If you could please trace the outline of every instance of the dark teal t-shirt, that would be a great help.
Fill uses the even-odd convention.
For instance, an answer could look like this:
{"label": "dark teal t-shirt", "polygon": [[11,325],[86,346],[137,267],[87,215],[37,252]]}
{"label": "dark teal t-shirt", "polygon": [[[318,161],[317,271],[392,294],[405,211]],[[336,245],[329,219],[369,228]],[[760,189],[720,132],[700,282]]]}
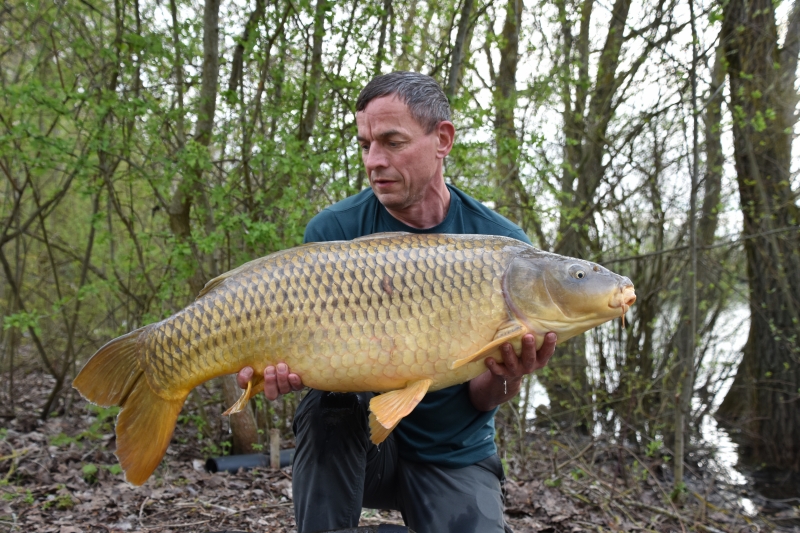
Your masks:
{"label": "dark teal t-shirt", "polygon": [[[418,406],[394,430],[399,455],[405,460],[438,464],[445,467],[459,468],[474,464],[496,453],[494,417],[496,409],[488,412],[479,411],[471,403],[468,384],[466,383],[426,394]],[[513,237],[530,244],[529,239],[519,227],[456,188],[448,184],[451,195],[450,206],[445,220],[435,227],[423,230],[410,227],[391,216],[369,188],[323,210],[310,221],[305,230],[304,242],[319,242],[337,240],[349,240],[374,233],[400,231],[419,233],[481,234]]]}

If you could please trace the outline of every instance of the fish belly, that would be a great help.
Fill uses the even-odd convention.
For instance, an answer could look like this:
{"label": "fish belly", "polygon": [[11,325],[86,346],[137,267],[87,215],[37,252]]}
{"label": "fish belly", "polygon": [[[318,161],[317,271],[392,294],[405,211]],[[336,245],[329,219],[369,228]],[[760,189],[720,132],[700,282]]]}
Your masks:
{"label": "fish belly", "polygon": [[194,387],[211,378],[252,366],[258,372],[268,365],[284,362],[310,387],[333,391],[387,391],[403,387],[409,382],[423,378],[432,379],[431,391],[465,381],[486,370],[482,360],[451,370],[451,363],[477,352],[492,340],[500,324],[511,317],[502,292],[502,277],[520,242],[497,237],[458,238],[450,235],[410,235],[309,244],[255,260],[211,282],[196,302],[172,317],[150,327],[141,352],[148,381],[155,392],[165,398],[182,397]]}

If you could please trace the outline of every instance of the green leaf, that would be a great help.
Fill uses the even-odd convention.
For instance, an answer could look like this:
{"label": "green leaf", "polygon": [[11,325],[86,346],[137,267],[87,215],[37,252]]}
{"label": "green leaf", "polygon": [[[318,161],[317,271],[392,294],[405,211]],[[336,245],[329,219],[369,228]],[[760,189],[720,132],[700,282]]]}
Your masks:
{"label": "green leaf", "polygon": [[3,317],[3,329],[7,330],[13,327],[23,331],[31,328],[35,331],[37,335],[41,335],[41,331],[39,327],[39,320],[44,316],[35,311],[28,312],[22,311]]}
{"label": "green leaf", "polygon": [[756,132],[762,132],[767,129],[767,125],[763,115],[760,111],[757,111],[752,120],[751,119],[751,123]]}
{"label": "green leaf", "polygon": [[97,466],[91,463],[88,463],[82,466],[82,474],[85,480],[89,481],[94,479],[95,481],[98,470]]}

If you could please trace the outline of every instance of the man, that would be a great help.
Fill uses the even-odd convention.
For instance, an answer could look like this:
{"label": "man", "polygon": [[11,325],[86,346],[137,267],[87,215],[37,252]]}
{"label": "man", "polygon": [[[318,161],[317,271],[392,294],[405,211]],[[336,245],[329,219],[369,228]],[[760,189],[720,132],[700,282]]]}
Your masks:
{"label": "man", "polygon": [[[503,364],[487,358],[487,371],[470,382],[427,394],[381,445],[375,447],[369,439],[368,406],[372,393],[338,394],[311,390],[301,403],[295,416],[296,450],[293,469],[293,493],[298,531],[302,533],[357,526],[362,507],[400,510],[407,525],[418,533],[503,533],[504,526],[501,484],[504,475],[494,442],[494,415],[498,406],[518,394],[523,376],[545,366],[554,351],[555,333],[548,333],[537,354],[533,334],[524,336],[519,356],[508,343],[502,347]],[[442,162],[452,148],[455,135],[447,99],[438,84],[428,76],[403,71],[376,77],[362,91],[356,103],[357,138],[371,188],[325,209],[311,220],[305,231],[305,242],[347,240],[378,232],[453,233],[503,235],[529,242],[521,229],[457,189],[444,183]],[[301,377],[291,372],[285,364],[265,368],[265,394],[270,400],[303,387]],[[245,387],[253,372],[248,367],[238,374],[239,385]]]}

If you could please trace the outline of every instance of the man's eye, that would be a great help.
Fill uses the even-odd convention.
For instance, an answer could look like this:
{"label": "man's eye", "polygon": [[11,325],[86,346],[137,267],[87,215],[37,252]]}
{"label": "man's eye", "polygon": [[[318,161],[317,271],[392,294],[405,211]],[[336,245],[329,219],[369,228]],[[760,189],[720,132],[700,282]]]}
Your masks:
{"label": "man's eye", "polygon": [[369,145],[363,144],[360,146],[362,151],[367,152],[369,149]]}

